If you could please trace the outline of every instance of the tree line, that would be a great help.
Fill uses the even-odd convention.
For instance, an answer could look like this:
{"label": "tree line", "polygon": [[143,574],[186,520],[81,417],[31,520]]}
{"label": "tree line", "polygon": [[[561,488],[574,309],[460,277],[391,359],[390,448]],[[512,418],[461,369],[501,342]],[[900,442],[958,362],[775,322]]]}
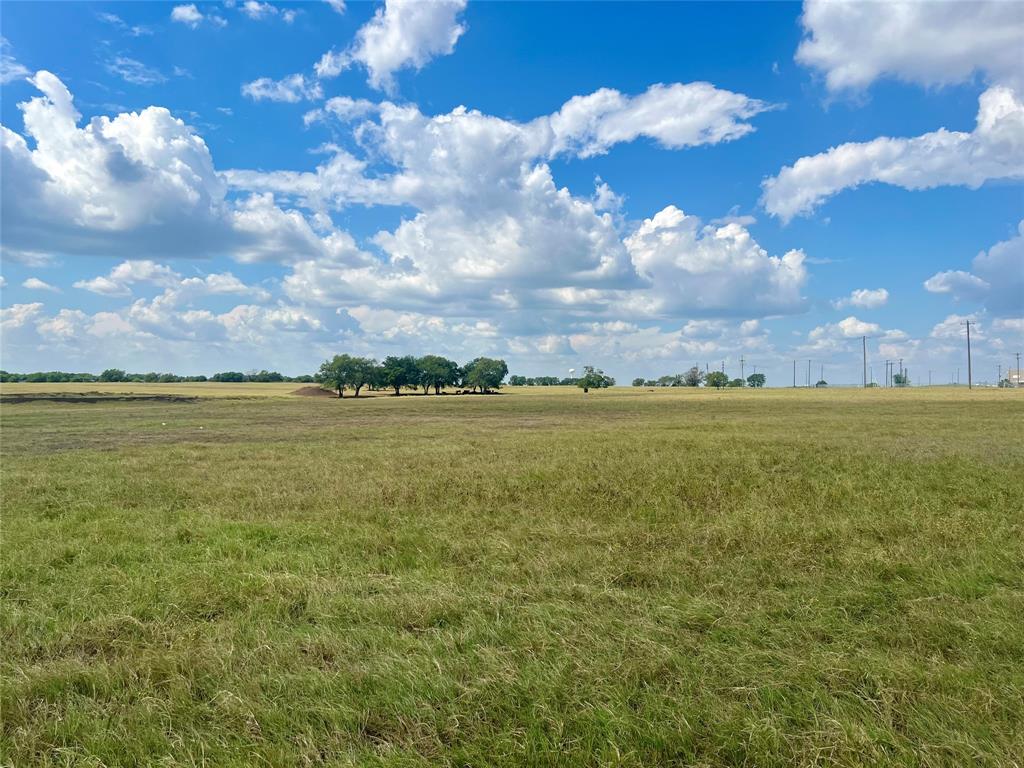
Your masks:
{"label": "tree line", "polygon": [[576,386],[579,380],[579,377],[568,377],[560,378],[556,376],[545,376],[529,377],[521,375],[513,375],[508,378],[508,386]]}
{"label": "tree line", "polygon": [[[316,383],[338,392],[342,398],[346,389],[358,396],[361,390],[393,390],[395,396],[406,390],[440,393],[446,387],[460,387],[462,391],[487,394],[500,388],[508,373],[507,363],[501,359],[479,357],[463,365],[438,355],[412,356],[388,356],[381,363],[373,359],[342,354],[325,361],[315,375],[286,376],[276,371],[225,371],[211,375],[180,376],[170,373],[133,373],[110,367],[99,374],[58,371],[23,373],[12,373],[0,370],[0,382],[51,383],[171,383],[194,382],[255,383],[285,382]],[[763,387],[767,380],[763,373],[755,373],[744,379],[731,379],[722,371],[704,372],[695,366],[683,373],[662,376],[657,379],[634,378],[633,387]],[[569,377],[508,375],[508,386],[575,386],[587,391],[615,386],[615,379],[592,366],[585,366],[581,377]]]}
{"label": "tree line", "polygon": [[745,379],[739,378],[730,379],[727,374],[722,371],[705,372],[696,366],[683,373],[662,376],[657,379],[636,378],[632,382],[633,387],[697,387],[701,385],[718,388],[748,387],[759,388],[764,386],[766,382],[766,376],[762,373],[756,373],[749,376]]}
{"label": "tree line", "polygon": [[120,369],[111,368],[105,370],[99,374],[58,371],[23,373],[12,373],[0,370],[0,382],[49,383],[171,383],[194,382],[287,382],[310,383],[316,381],[312,375],[286,376],[278,372],[264,370],[246,373],[232,371],[217,373],[209,377],[204,375],[182,376],[169,373],[148,372],[144,373],[130,373]]}
{"label": "tree line", "polygon": [[438,355],[412,356],[388,356],[381,362],[368,358],[341,354],[324,361],[315,377],[317,383],[336,391],[341,399],[346,389],[351,390],[356,398],[363,388],[371,390],[392,390],[396,397],[404,390],[423,390],[423,394],[429,394],[432,388],[438,396],[445,387],[459,387],[460,391],[487,394],[499,389],[508,372],[507,363],[501,359],[479,357],[460,366],[457,362]]}

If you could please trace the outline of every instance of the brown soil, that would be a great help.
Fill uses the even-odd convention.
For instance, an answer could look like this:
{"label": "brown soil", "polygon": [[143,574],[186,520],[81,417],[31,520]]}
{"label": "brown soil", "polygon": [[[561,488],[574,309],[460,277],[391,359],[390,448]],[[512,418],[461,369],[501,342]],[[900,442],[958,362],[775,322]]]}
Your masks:
{"label": "brown soil", "polygon": [[197,401],[197,397],[176,395],[119,394],[95,393],[28,393],[6,394],[0,396],[0,403],[12,404],[43,401],[61,403],[82,403],[91,404],[103,402],[138,402],[151,401],[181,403],[193,403]]}
{"label": "brown soil", "polygon": [[323,389],[317,386],[306,386],[293,391],[290,394],[298,396],[309,397],[330,397],[337,398],[337,393]]}

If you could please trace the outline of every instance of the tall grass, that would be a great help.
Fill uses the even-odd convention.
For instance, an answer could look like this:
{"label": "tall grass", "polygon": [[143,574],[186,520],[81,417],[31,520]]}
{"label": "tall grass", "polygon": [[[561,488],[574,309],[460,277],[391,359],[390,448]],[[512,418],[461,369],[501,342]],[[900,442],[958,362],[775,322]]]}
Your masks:
{"label": "tall grass", "polygon": [[2,406],[2,760],[10,765],[749,766],[833,765],[1020,766],[1024,750],[1024,393],[1002,391],[646,392],[619,389],[594,393],[523,390],[490,398],[210,399],[179,403],[18,404]]}

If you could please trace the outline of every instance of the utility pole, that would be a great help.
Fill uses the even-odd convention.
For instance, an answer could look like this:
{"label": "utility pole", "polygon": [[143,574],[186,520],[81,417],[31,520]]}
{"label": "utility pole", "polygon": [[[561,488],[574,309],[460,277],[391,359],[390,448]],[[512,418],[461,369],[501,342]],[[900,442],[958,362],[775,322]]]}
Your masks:
{"label": "utility pole", "polygon": [[820,368],[820,376],[819,380],[824,380],[823,369],[823,363]]}
{"label": "utility pole", "polygon": [[741,361],[740,359],[741,367],[741,380],[745,381],[744,374],[745,376],[745,370],[744,366],[745,364],[745,360],[743,356],[741,354]]}
{"label": "utility pole", "polygon": [[863,386],[866,388],[868,384],[868,375],[866,359],[866,336],[862,336],[862,352],[863,374]]}
{"label": "utility pole", "polygon": [[972,365],[971,356],[970,333],[970,327],[974,321],[968,320],[961,324],[966,325],[967,331],[967,342],[968,364],[968,373],[969,389],[972,389]]}
{"label": "utility pole", "polygon": [[796,388],[796,362],[794,359],[793,364],[793,388]]}
{"label": "utility pole", "polygon": [[903,359],[901,358],[899,359],[900,369],[900,376],[901,380],[900,385],[902,387],[905,382],[904,376]]}
{"label": "utility pole", "polygon": [[1017,351],[1016,356],[1016,367],[1017,381],[1016,385],[1018,388],[1021,384],[1021,380],[1020,359],[1021,353]]}
{"label": "utility pole", "polygon": [[807,385],[809,389],[811,386],[811,361],[812,360],[808,359],[807,381]]}

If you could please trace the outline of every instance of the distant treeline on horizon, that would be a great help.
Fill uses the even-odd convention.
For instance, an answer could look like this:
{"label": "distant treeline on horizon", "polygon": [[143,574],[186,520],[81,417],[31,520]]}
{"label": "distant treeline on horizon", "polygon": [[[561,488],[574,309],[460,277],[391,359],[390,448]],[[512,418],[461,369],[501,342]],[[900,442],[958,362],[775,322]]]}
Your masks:
{"label": "distant treeline on horizon", "polygon": [[[333,389],[341,385],[343,389],[366,385],[371,389],[398,387],[413,389],[420,387],[471,386],[485,389],[500,387],[504,382],[509,386],[587,386],[594,388],[614,386],[615,380],[587,366],[583,377],[536,376],[508,375],[505,361],[479,358],[462,366],[438,356],[430,355],[422,358],[390,357],[381,363],[368,359],[340,355],[324,363],[316,375],[287,376],[276,371],[220,372],[208,377],[204,375],[182,376],[170,373],[131,373],[121,369],[107,369],[99,374],[58,371],[23,373],[0,371],[0,382],[21,383],[175,383],[198,382],[243,383],[317,383]],[[717,387],[763,387],[766,380],[764,374],[753,374],[745,379],[729,379],[721,372],[706,373],[695,367],[683,373],[663,376],[657,379],[636,378],[631,381],[633,387],[694,387],[702,385]]]}
{"label": "distant treeline on horizon", "polygon": [[313,383],[317,380],[312,375],[286,376],[278,372],[262,370],[258,372],[245,373],[232,371],[217,373],[209,377],[204,375],[188,376],[181,376],[170,373],[131,373],[118,369],[108,369],[99,374],[57,371],[25,373],[13,373],[0,370],[0,382],[49,383],[172,383],[195,382],[229,382],[233,383],[256,382],[262,383],[279,382]]}

